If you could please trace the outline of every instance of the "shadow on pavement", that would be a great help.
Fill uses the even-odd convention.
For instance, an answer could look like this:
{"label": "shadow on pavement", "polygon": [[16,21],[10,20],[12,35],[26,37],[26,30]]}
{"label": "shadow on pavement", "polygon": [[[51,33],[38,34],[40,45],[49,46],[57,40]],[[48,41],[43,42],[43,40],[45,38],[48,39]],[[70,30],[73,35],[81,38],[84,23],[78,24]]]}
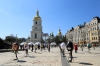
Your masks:
{"label": "shadow on pavement", "polygon": [[[76,58],[78,57],[74,57],[72,58]],[[70,58],[69,56],[68,58]]]}
{"label": "shadow on pavement", "polygon": [[33,56],[27,56],[30,58],[36,58]]}
{"label": "shadow on pavement", "polygon": [[83,62],[79,62],[79,64],[88,65],[92,65],[94,64]]}
{"label": "shadow on pavement", "polygon": [[76,58],[78,57],[74,57],[72,58]]}
{"label": "shadow on pavement", "polygon": [[27,62],[24,60],[19,60],[16,62]]}
{"label": "shadow on pavement", "polygon": [[80,54],[86,54],[84,53],[77,53]]}
{"label": "shadow on pavement", "polygon": [[18,59],[13,59],[14,61]]}
{"label": "shadow on pavement", "polygon": [[94,53],[88,52],[91,54],[100,54],[100,53]]}
{"label": "shadow on pavement", "polygon": [[100,53],[93,53],[96,54],[100,54]]}
{"label": "shadow on pavement", "polygon": [[41,54],[43,53],[39,53],[37,54]]}

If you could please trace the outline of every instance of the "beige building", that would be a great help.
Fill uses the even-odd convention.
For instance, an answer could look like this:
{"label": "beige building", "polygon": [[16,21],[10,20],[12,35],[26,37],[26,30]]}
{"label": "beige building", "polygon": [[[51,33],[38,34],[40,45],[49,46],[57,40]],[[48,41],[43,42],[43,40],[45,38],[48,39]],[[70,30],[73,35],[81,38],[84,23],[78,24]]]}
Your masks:
{"label": "beige building", "polygon": [[72,29],[68,30],[66,34],[66,38],[69,40],[72,40],[74,44],[75,43],[82,44],[87,44],[89,42],[93,44],[98,44],[100,41],[100,18],[99,17],[95,17],[89,22],[84,22],[84,24],[83,25],[79,25],[74,28],[72,26]]}

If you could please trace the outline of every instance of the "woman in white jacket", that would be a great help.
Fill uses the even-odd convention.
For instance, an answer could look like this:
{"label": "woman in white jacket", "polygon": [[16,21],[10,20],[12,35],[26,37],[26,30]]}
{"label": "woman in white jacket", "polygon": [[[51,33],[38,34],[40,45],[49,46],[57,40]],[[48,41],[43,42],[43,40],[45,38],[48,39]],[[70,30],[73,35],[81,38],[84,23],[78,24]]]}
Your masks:
{"label": "woman in white jacket", "polygon": [[60,44],[62,52],[64,58],[65,54],[65,51],[66,45],[63,41],[63,43],[61,43],[61,46]]}
{"label": "woman in white jacket", "polygon": [[29,48],[28,43],[25,43],[24,47],[26,55],[26,58],[28,54],[28,50]]}

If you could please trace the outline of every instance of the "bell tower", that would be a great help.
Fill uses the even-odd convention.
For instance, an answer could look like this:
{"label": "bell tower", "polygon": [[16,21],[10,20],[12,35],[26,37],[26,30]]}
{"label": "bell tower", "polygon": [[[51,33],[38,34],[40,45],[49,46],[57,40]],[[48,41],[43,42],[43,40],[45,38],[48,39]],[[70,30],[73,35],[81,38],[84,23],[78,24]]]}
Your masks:
{"label": "bell tower", "polygon": [[39,12],[37,8],[36,15],[33,19],[33,24],[31,34],[30,41],[36,43],[37,42],[41,42],[42,36],[42,21],[40,15],[39,17]]}

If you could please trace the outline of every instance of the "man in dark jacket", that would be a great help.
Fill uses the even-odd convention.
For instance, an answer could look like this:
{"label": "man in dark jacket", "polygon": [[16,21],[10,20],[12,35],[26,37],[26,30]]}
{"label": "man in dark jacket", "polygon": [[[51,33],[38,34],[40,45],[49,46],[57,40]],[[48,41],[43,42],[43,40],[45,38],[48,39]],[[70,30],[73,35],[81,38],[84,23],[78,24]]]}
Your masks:
{"label": "man in dark jacket", "polygon": [[73,56],[72,57],[72,52],[74,47],[72,42],[70,41],[68,41],[67,46],[66,45],[68,52],[69,50],[69,54],[70,58],[69,62],[72,62]]}

